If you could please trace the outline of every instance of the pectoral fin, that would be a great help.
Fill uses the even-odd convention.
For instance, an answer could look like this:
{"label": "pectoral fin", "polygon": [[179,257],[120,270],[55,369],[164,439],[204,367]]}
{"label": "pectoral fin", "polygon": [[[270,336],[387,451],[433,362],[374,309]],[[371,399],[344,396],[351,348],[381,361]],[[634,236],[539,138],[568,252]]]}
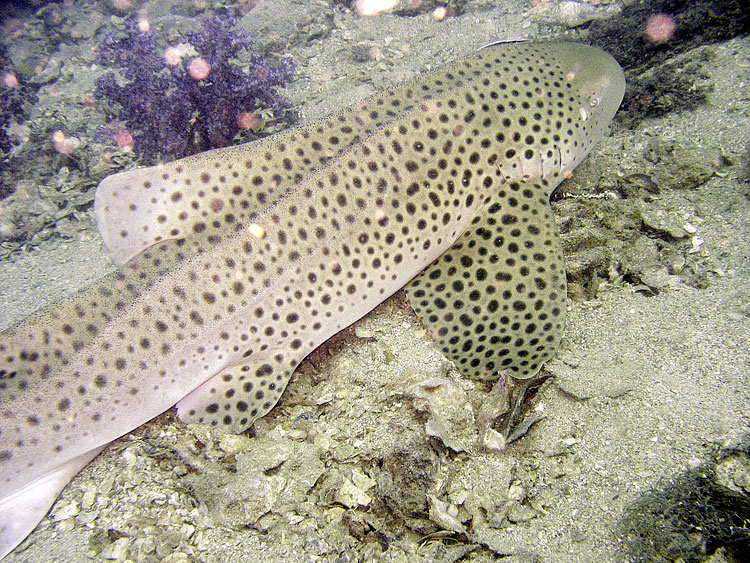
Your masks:
{"label": "pectoral fin", "polygon": [[510,182],[490,198],[480,213],[453,246],[405,287],[409,301],[443,351],[464,375],[478,379],[493,379],[501,368],[517,378],[529,378],[537,373],[542,363],[550,358],[559,344],[566,312],[566,282],[561,248],[557,229],[544,187],[529,182]]}

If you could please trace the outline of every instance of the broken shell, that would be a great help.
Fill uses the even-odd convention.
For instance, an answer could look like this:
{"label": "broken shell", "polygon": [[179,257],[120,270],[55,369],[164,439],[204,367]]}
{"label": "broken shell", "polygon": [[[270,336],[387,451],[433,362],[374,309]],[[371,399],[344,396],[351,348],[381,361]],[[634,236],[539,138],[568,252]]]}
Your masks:
{"label": "broken shell", "polygon": [[458,520],[458,509],[453,505],[443,501],[437,498],[433,495],[428,495],[428,499],[430,507],[429,511],[430,519],[440,526],[458,533],[466,533],[466,527]]}
{"label": "broken shell", "polygon": [[431,416],[425,425],[426,433],[441,440],[445,446],[457,452],[465,451],[475,439],[473,411],[465,391],[448,378],[434,378],[420,382],[411,388],[413,396],[426,400],[428,410]]}
{"label": "broken shell", "polygon": [[683,228],[687,233],[691,234],[695,234],[698,230],[695,226],[688,222],[687,221],[684,225],[683,223]]}
{"label": "broken shell", "polygon": [[52,516],[53,521],[57,522],[62,521],[75,516],[79,514],[80,510],[76,502],[71,502],[70,504],[64,505],[59,508],[56,508],[54,513]]}
{"label": "broken shell", "polygon": [[502,434],[491,428],[488,428],[484,434],[483,438],[482,443],[484,447],[490,450],[499,451],[503,451],[506,447],[507,443],[504,436]]}
{"label": "broken shell", "polygon": [[701,237],[697,236],[693,236],[691,240],[692,248],[688,250],[688,253],[696,253],[701,251],[701,247],[705,241]]}
{"label": "broken shell", "polygon": [[373,487],[377,484],[375,480],[366,475],[362,470],[356,467],[351,470],[351,479],[354,484],[362,491],[366,491]]}
{"label": "broken shell", "polygon": [[512,500],[519,502],[522,502],[526,498],[526,494],[525,490],[522,486],[517,483],[514,483],[510,485],[507,493],[507,497]]}
{"label": "broken shell", "polygon": [[334,497],[335,501],[349,508],[365,507],[371,503],[372,499],[369,495],[355,485],[348,479],[344,478],[343,482],[337,491]]}

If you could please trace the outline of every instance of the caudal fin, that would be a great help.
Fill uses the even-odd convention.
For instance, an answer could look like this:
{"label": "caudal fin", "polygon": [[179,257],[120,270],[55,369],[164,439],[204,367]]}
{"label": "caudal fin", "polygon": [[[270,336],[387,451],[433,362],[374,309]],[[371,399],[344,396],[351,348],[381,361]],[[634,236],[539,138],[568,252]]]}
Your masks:
{"label": "caudal fin", "polygon": [[24,540],[39,523],[45,515],[61,491],[79,471],[89,463],[104,448],[97,448],[71,460],[54,471],[31,483],[7,497],[0,500],[0,559],[2,559]]}

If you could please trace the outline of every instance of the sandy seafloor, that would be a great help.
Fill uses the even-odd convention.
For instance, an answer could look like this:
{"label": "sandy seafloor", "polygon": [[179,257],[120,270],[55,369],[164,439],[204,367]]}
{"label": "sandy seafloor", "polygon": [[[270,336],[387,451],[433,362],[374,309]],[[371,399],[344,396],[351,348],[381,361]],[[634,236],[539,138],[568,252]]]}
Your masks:
{"label": "sandy seafloor", "polygon": [[[689,263],[702,267],[703,284],[684,283],[675,271],[654,296],[637,280],[612,274],[595,297],[570,300],[566,334],[558,355],[547,368],[556,376],[543,384],[530,409],[545,416],[524,437],[499,453],[475,447],[455,454],[424,431],[431,412],[415,390],[424,380],[444,379],[450,402],[475,406],[481,390],[462,379],[435,348],[413,314],[398,301],[382,306],[357,324],[354,331],[298,370],[280,407],[256,425],[255,438],[223,436],[164,417],[119,440],[74,479],[43,523],[5,562],[82,562],[94,560],[239,562],[376,561],[523,561],[607,563],[626,560],[615,530],[625,507],[662,482],[706,461],[721,448],[739,444],[750,423],[750,191],[748,187],[750,128],[750,40],[740,38],[714,45],[710,63],[702,67],[715,87],[700,107],[641,121],[631,128],[616,125],[576,174],[573,183],[613,185],[634,172],[659,176],[662,162],[643,158],[644,146],[656,138],[684,147],[717,171],[692,188],[668,185],[652,201],[660,211],[696,230],[682,239],[669,239],[644,227],[643,236],[669,242]],[[484,1],[458,17],[437,21],[428,13],[417,17],[381,16],[366,20],[338,9],[330,36],[294,46],[299,75],[287,92],[305,120],[322,116],[385,86],[447,61],[496,37],[539,34],[542,20],[519,7],[503,8]],[[85,231],[78,240],[53,240],[11,257],[0,268],[0,317],[6,325],[97,278],[111,267],[97,234]],[[332,8],[327,2],[266,1],[244,18],[260,37]],[[361,64],[348,54],[361,42],[381,49],[381,59]],[[472,427],[448,430],[470,444]],[[561,225],[566,225],[564,200],[556,207]],[[617,4],[603,4],[593,10],[617,12]],[[371,77],[368,83],[349,80],[354,73]],[[472,422],[466,413],[451,423]],[[453,526],[453,533],[427,535]]]}

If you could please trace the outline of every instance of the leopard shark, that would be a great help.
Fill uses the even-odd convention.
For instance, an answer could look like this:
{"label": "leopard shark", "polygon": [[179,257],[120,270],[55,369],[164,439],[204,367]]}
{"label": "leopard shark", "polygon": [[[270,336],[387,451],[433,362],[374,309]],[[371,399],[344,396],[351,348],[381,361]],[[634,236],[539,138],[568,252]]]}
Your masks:
{"label": "leopard shark", "polygon": [[214,150],[167,163],[118,173],[101,181],[93,205],[98,227],[118,270],[0,334],[0,558],[10,552],[36,527],[64,486],[108,444],[176,405],[180,419],[242,432],[276,405],[297,365],[314,349],[404,287],[409,302],[442,350],[465,376],[489,380],[502,372],[518,378],[531,378],[554,353],[562,336],[566,307],[566,281],[560,238],[549,203],[552,192],[600,141],[621,102],[625,84],[622,70],[610,55],[594,47],[570,43],[498,42],[322,119],[243,145]]}

